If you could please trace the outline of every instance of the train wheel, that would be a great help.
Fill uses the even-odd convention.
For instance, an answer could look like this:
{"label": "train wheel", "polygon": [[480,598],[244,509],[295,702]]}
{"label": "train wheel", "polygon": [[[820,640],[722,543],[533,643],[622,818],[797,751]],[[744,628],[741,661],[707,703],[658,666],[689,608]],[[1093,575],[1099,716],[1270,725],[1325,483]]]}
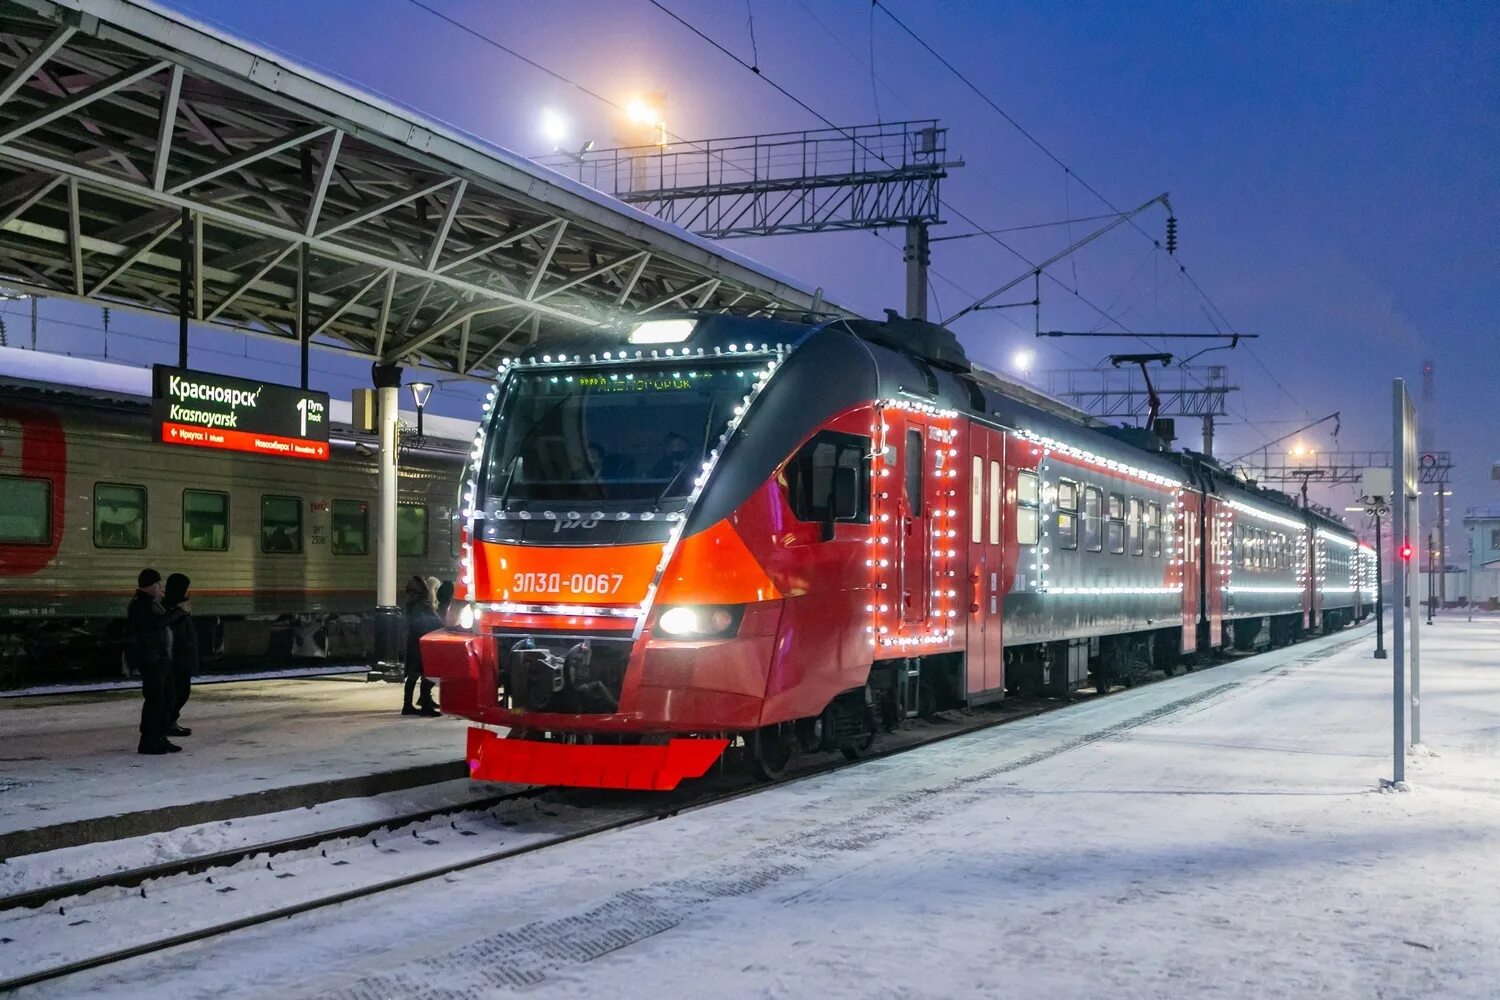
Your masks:
{"label": "train wheel", "polygon": [[771,725],[752,731],[747,740],[752,768],[759,778],[770,781],[776,780],[783,776],[792,754],[793,748],[790,734],[780,725]]}
{"label": "train wheel", "polygon": [[836,735],[837,744],[847,760],[858,760],[868,755],[874,744],[878,720],[870,689],[866,689],[844,695],[834,701]]}

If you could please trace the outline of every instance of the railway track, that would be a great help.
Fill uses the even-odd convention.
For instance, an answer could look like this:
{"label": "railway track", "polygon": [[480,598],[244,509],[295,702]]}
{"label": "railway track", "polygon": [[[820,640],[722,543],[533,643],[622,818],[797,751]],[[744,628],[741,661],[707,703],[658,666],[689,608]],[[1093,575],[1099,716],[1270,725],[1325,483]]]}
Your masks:
{"label": "railway track", "polygon": [[[751,795],[771,786],[723,771],[673,793],[615,793],[572,789],[528,788],[454,806],[85,879],[0,898],[0,958],[13,942],[4,935],[7,921],[57,917],[57,923],[73,928],[94,922],[87,912],[112,905],[126,911],[122,922],[139,932],[138,906],[173,894],[202,897],[210,916],[193,926],[167,929],[124,947],[103,947],[84,957],[27,970],[0,980],[1,993],[220,936],[254,926],[386,892]],[[795,757],[779,784],[803,780],[886,758],[910,750],[1105,697],[1095,692],[1068,700],[1012,699],[1001,705],[902,729],[885,737],[870,754],[852,762],[822,754]],[[351,865],[367,877],[348,884],[305,892],[283,891],[280,898],[231,917],[216,918],[223,895],[239,890],[233,883],[254,874],[265,884],[300,877]],[[433,848],[483,834],[476,824],[507,841],[494,849],[442,851],[403,870],[384,870],[369,862],[401,853],[400,847]],[[1363,629],[1341,641],[1329,641],[1293,663],[1302,664],[1331,655],[1362,638]],[[422,825],[451,816],[443,834]],[[1165,683],[1174,677],[1153,675],[1141,685]],[[263,856],[267,863],[252,869],[236,867]]]}

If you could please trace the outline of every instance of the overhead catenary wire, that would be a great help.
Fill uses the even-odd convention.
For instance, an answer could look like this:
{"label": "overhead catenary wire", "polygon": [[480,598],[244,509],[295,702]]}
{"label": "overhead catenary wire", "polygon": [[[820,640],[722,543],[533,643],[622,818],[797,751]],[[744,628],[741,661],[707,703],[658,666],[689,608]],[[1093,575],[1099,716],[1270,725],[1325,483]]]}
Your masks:
{"label": "overhead catenary wire", "polygon": [[[872,8],[877,8],[917,44],[1044,155],[1107,207],[1118,213],[1119,209],[1109,198],[1089,183],[1036,136],[979,87],[965,74],[905,22],[881,0],[871,0]],[[1215,313],[1226,328],[1233,329],[1234,325],[1183,263],[1174,257],[1180,276],[1189,283],[1208,309]],[[1276,387],[1293,403],[1311,416],[1311,411],[1278,379],[1253,348],[1247,345],[1247,351]],[[1158,240],[1132,220],[1130,226],[1155,244]]]}
{"label": "overhead catenary wire", "polygon": [[[1085,296],[1049,272],[1041,270],[1024,254],[992,233],[986,233],[987,238],[1003,248],[1036,272],[1070,293],[1081,302],[1119,328],[1128,336],[1137,336],[1131,330]],[[761,70],[756,75],[779,93],[830,128],[840,132],[867,152],[889,165],[889,161],[877,151],[873,150],[847,128],[838,125]],[[750,70],[751,66],[741,57],[658,0],[646,1],[706,43],[745,69]],[[946,200],[939,199],[939,203],[976,230],[983,229],[974,219]]]}

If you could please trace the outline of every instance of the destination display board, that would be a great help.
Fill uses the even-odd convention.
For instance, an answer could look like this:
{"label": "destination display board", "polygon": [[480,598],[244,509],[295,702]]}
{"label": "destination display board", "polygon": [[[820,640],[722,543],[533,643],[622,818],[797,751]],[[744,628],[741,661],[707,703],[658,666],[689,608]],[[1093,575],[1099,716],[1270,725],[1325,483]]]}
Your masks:
{"label": "destination display board", "polygon": [[161,443],[319,461],[329,460],[329,397],[326,393],[161,365],[153,367],[153,418]]}

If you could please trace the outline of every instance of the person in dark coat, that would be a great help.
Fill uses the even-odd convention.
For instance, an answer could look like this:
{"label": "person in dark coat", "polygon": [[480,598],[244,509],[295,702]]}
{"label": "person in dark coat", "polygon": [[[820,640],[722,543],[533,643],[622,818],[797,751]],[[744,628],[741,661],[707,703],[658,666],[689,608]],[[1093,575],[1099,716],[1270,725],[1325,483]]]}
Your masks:
{"label": "person in dark coat", "polygon": [[[434,578],[424,579],[415,575],[408,583],[405,591],[407,600],[406,609],[407,644],[404,664],[405,676],[403,715],[437,716],[442,714],[432,699],[433,683],[423,675],[420,638],[427,633],[442,627],[442,622],[437,613],[437,591],[440,583]],[[421,686],[420,699],[413,705],[413,696],[419,681]]]}
{"label": "person in dark coat", "polygon": [[131,666],[141,676],[143,698],[138,753],[156,755],[180,751],[180,747],[166,740],[173,699],[171,674],[172,636],[166,612],[161,602],[163,591],[161,574],[150,568],[140,571],[136,593],[127,607],[129,634],[128,658]]}
{"label": "person in dark coat", "polygon": [[436,593],[438,617],[446,624],[448,620],[448,612],[452,602],[455,591],[454,581],[441,581]]}
{"label": "person in dark coat", "polygon": [[197,630],[191,615],[191,603],[188,597],[190,579],[182,573],[173,573],[166,578],[163,603],[172,637],[172,696],[167,728],[167,736],[191,736],[191,730],[179,724],[180,714],[190,696],[192,678],[199,670],[199,656]]}

